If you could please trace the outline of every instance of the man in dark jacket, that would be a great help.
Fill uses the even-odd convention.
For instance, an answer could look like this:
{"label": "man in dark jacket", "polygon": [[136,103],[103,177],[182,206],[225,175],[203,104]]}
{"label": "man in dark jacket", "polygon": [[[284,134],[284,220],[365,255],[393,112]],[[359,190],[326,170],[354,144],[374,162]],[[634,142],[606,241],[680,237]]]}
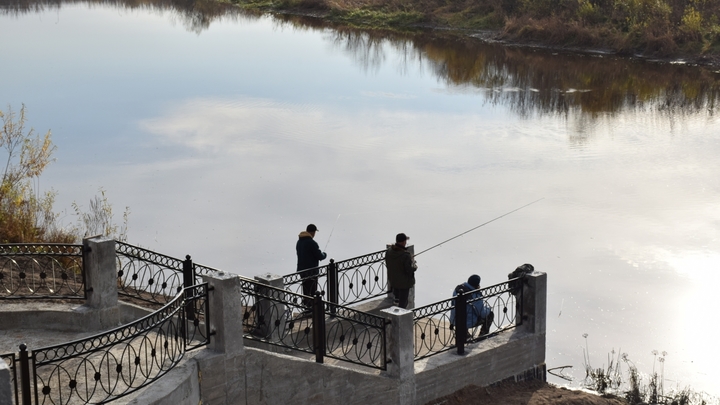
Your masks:
{"label": "man in dark jacket", "polygon": [[396,243],[387,249],[385,257],[385,261],[388,277],[388,284],[392,287],[394,296],[398,306],[404,308],[408,305],[409,294],[410,288],[414,287],[415,281],[414,273],[417,267],[411,254],[406,247],[409,237],[403,233],[396,234]]}
{"label": "man in dark jacket", "polygon": [[319,262],[327,257],[326,253],[321,251],[317,242],[313,239],[318,229],[314,224],[309,224],[304,231],[299,234],[299,239],[296,244],[297,260],[297,272],[301,273],[302,281],[303,295],[312,296],[317,290],[319,269],[318,271]]}

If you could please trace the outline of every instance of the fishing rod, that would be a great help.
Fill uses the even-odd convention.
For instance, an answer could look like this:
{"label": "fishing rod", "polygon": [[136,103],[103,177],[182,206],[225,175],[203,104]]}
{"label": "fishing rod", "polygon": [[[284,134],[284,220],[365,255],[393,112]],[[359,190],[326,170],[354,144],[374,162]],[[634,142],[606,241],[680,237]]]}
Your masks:
{"label": "fishing rod", "polygon": [[332,236],[335,226],[336,225],[338,220],[342,214],[338,214],[338,215],[334,223],[325,246],[322,251],[326,251],[326,249]]}
{"label": "fishing rod", "polygon": [[497,220],[513,213],[522,209],[538,202],[544,199],[544,197],[527,204],[506,213],[488,221],[475,227],[470,229],[442,242],[435,245],[414,255],[417,256],[430,250],[440,246],[448,242],[466,234],[470,232],[486,225]]}

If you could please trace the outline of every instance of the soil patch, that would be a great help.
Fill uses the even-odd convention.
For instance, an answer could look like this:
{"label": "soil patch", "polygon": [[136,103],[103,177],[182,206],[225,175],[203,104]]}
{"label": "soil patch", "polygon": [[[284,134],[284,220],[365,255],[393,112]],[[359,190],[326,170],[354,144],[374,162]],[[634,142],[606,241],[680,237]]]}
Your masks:
{"label": "soil patch", "polygon": [[612,396],[601,396],[581,391],[572,390],[555,386],[542,381],[529,381],[517,383],[502,383],[498,385],[489,387],[468,386],[452,394],[428,403],[425,405],[546,405],[550,404],[557,405],[628,405],[624,399]]}

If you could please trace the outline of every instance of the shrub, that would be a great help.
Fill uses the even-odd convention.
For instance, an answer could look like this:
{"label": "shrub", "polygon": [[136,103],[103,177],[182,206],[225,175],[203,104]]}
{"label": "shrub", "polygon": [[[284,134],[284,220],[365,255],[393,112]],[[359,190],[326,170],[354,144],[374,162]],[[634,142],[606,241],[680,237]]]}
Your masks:
{"label": "shrub", "polygon": [[52,142],[50,130],[42,136],[35,133],[34,129],[26,130],[26,109],[23,104],[18,115],[9,106],[7,112],[0,111],[0,117],[3,123],[0,133],[0,158],[5,157],[0,185],[0,243],[35,243],[42,242],[71,243],[79,241],[81,237],[100,234],[122,240],[126,238],[129,209],[125,209],[123,225],[119,227],[112,222],[112,208],[105,195],[105,191],[100,189],[101,198],[97,196],[90,203],[90,210],[85,212],[74,202],[73,206],[78,216],[78,227],[63,228],[58,223],[58,215],[52,210],[56,192],[51,190],[41,195],[35,187],[40,176],[48,164],[52,162],[52,154],[56,148]]}
{"label": "shrub", "polygon": [[10,108],[5,112],[0,111],[3,124],[0,133],[0,149],[6,153],[0,185],[0,243],[39,242],[49,239],[58,239],[64,241],[72,237],[55,226],[57,216],[52,211],[55,193],[51,191],[41,195],[34,189],[34,180],[37,180],[47,165],[52,161],[51,156],[56,147],[52,144],[50,131],[41,136],[35,133],[34,129],[26,130],[26,110],[24,104],[20,110],[19,116]]}

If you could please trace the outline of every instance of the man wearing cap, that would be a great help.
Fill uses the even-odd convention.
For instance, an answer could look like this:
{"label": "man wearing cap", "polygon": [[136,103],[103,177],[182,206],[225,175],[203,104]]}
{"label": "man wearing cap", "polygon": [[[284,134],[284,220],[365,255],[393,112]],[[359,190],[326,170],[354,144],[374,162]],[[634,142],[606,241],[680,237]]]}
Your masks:
{"label": "man wearing cap", "polygon": [[[317,281],[319,261],[323,260],[327,257],[326,253],[321,251],[317,242],[313,239],[318,229],[314,224],[309,224],[304,231],[299,234],[299,239],[296,244],[297,262],[297,272],[301,273],[302,281],[303,295],[312,296],[317,290]],[[310,305],[308,302],[306,305]]]}
{"label": "man wearing cap", "polygon": [[396,234],[396,243],[392,245],[386,250],[385,261],[388,277],[388,284],[392,287],[396,305],[402,308],[407,308],[410,288],[414,287],[415,281],[414,274],[417,268],[414,260],[411,254],[406,247],[409,237],[403,233]]}

